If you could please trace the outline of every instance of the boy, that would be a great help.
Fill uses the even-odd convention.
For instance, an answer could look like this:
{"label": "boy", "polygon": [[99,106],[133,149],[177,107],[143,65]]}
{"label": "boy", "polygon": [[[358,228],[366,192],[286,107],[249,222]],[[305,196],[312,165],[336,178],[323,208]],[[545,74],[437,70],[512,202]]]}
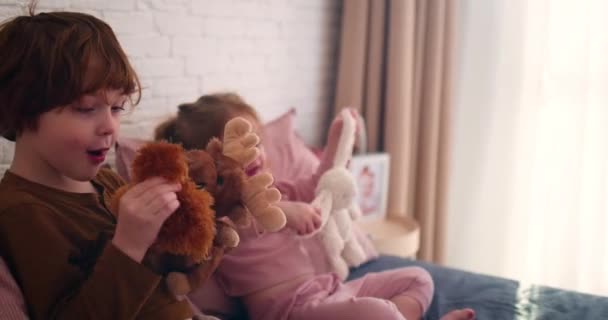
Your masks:
{"label": "boy", "polygon": [[177,301],[161,284],[161,277],[141,264],[148,247],[153,243],[162,224],[179,206],[175,193],[181,186],[169,184],[159,178],[150,179],[134,187],[121,200],[118,219],[107,210],[106,200],[123,182],[112,172],[101,168],[107,152],[114,144],[120,125],[120,117],[125,105],[132,96],[140,94],[140,86],[136,75],[110,27],[102,21],[88,14],[63,12],[33,14],[30,9],[30,15],[17,17],[0,25],[0,135],[16,142],[13,162],[0,183],[0,252],[24,295],[29,315],[33,318],[106,319],[184,319],[193,316],[187,301]]}

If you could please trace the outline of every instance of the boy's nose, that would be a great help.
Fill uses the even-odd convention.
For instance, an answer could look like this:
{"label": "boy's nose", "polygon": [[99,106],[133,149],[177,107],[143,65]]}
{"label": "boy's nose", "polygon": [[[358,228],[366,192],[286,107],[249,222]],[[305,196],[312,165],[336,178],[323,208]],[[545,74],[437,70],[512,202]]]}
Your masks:
{"label": "boy's nose", "polygon": [[111,135],[115,133],[118,126],[118,119],[114,118],[111,113],[105,114],[101,120],[100,118],[100,123],[98,124],[97,133],[98,134],[103,136],[107,135]]}

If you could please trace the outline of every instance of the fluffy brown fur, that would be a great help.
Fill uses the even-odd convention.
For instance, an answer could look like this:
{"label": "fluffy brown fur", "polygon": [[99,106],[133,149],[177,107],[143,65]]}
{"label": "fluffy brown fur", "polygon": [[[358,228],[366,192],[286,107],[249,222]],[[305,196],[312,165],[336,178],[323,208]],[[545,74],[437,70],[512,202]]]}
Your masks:
{"label": "fluffy brown fur", "polygon": [[237,161],[223,155],[221,151],[222,145],[219,140],[215,139],[209,143],[207,151],[199,150],[191,150],[186,153],[188,159],[190,171],[190,176],[199,188],[203,188],[213,196],[214,200],[214,208],[217,218],[224,217],[229,217],[233,222],[244,221],[247,217],[247,213],[241,201],[245,178],[244,170]]}
{"label": "fluffy brown fur", "polygon": [[179,182],[183,188],[176,194],[181,205],[165,222],[151,251],[155,251],[168,254],[187,257],[195,263],[199,263],[209,256],[216,230],[215,225],[215,213],[212,208],[214,201],[213,197],[205,190],[200,189],[190,177],[186,154],[181,146],[164,142],[156,142],[148,144],[140,149],[132,165],[133,173],[133,180],[131,184],[124,187],[113,197],[113,204],[114,212],[118,212],[118,201],[123,193],[133,185],[155,176],[160,176],[171,182]]}
{"label": "fluffy brown fur", "polygon": [[[167,277],[167,283],[169,290],[177,296],[186,294],[198,287],[209,277],[219,262],[224,251],[234,247],[238,244],[239,238],[232,224],[221,218],[226,216],[235,223],[244,224],[248,223],[250,214],[243,204],[242,197],[246,176],[240,163],[222,154],[222,142],[214,138],[210,142],[205,150],[191,150],[186,152],[189,168],[189,175],[198,187],[207,190],[215,198],[216,226],[217,234],[215,238],[215,246],[212,250],[211,260],[194,267],[184,273],[174,272],[169,273]],[[191,266],[188,261],[178,261],[165,259],[164,264],[175,261],[183,267]],[[177,267],[172,270],[179,270]]]}
{"label": "fluffy brown fur", "polygon": [[211,183],[206,187],[215,199],[215,210],[218,217],[226,216],[236,223],[243,223],[248,221],[249,214],[242,201],[242,194],[246,178],[244,170],[241,164],[235,160],[224,155],[222,151],[222,143],[217,138],[213,138],[207,146],[206,151],[214,160],[217,173],[217,178],[214,183]]}

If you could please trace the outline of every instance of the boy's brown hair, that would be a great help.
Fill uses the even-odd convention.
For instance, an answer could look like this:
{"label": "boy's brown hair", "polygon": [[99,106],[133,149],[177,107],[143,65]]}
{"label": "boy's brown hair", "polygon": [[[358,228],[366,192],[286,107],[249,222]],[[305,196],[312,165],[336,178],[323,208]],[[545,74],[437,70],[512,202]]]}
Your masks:
{"label": "boy's brown hair", "polygon": [[141,93],[139,80],[120,45],[111,27],[99,19],[87,14],[72,12],[54,12],[34,14],[34,3],[30,8],[29,15],[16,17],[0,24],[0,134],[6,138],[13,141],[25,128],[36,130],[38,118],[41,114],[60,106],[64,106],[74,102],[85,94],[92,94],[102,89],[122,90],[125,95],[137,94],[136,98],[131,100],[132,105],[138,104]]}
{"label": "boy's brown hair", "polygon": [[181,143],[185,149],[204,149],[209,141],[214,137],[221,137],[226,123],[235,116],[249,116],[259,123],[259,118],[255,109],[248,104],[238,95],[234,93],[218,93],[201,96],[195,103],[179,104],[177,116],[166,121],[157,126],[155,130],[155,140],[165,140],[174,143]]}

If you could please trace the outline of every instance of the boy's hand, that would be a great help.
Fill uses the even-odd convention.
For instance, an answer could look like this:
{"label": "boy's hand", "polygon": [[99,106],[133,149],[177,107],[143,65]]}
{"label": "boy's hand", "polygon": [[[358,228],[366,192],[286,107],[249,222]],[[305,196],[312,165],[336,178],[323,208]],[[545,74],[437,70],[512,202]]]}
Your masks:
{"label": "boy's hand", "polygon": [[156,239],[159,231],[166,219],[179,207],[176,192],[182,189],[180,184],[170,184],[161,178],[151,178],[134,186],[125,193],[120,200],[119,208],[118,221],[115,234],[112,243],[119,249],[138,263],[142,261],[146,252]]}
{"label": "boy's hand", "polygon": [[286,226],[297,232],[300,235],[306,235],[311,233],[320,227],[322,222],[320,209],[313,206],[307,203],[303,202],[284,201],[279,203],[279,207],[284,211],[287,221]]}

